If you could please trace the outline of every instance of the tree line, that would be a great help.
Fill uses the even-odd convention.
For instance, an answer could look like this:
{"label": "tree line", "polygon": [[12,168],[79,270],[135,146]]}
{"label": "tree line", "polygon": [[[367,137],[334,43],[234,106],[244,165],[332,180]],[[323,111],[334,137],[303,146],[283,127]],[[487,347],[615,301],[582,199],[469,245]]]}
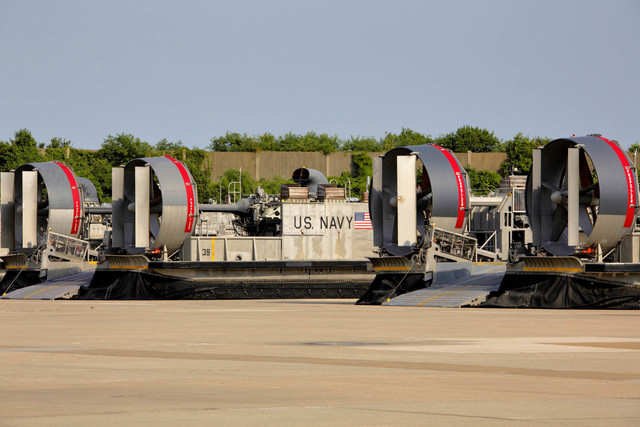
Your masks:
{"label": "tree line", "polygon": [[328,153],[340,151],[359,152],[385,152],[395,147],[403,145],[417,145],[432,143],[448,148],[455,152],[497,152],[504,151],[505,145],[494,133],[485,129],[469,126],[463,126],[455,131],[435,138],[409,129],[403,129],[398,133],[387,133],[381,138],[354,136],[347,139],[322,133],[309,132],[305,134],[298,134],[288,133],[281,136],[275,136],[269,133],[255,136],[233,132],[229,132],[222,136],[211,138],[208,148],[213,151],[240,152],[271,151],[308,151]]}
{"label": "tree line", "polygon": [[[531,150],[548,142],[549,138],[527,137],[520,133],[503,142],[492,131],[470,126],[463,126],[455,131],[435,138],[409,129],[403,129],[398,133],[387,133],[383,138],[351,137],[347,139],[311,132],[302,135],[290,133],[280,136],[267,133],[257,136],[229,132],[223,136],[212,138],[207,149],[214,151],[316,151],[326,153],[338,151],[353,152],[351,170],[329,179],[341,186],[351,186],[352,196],[359,197],[366,188],[366,180],[372,173],[372,161],[366,152],[384,152],[398,146],[433,143],[457,152],[506,152],[508,158],[501,166],[500,173],[467,169],[472,187],[477,192],[491,191],[499,185],[501,177],[510,173],[527,174],[531,164]],[[230,169],[224,172],[219,180],[212,182],[206,150],[199,148],[188,148],[180,141],[170,141],[164,138],[153,145],[131,134],[123,133],[107,136],[97,151],[75,148],[70,140],[57,137],[46,143],[36,141],[28,129],[20,129],[7,141],[0,141],[0,170],[7,171],[29,162],[60,160],[68,164],[78,176],[83,176],[94,182],[101,200],[109,202],[111,195],[111,167],[123,165],[134,158],[162,155],[170,155],[183,161],[190,170],[198,187],[199,202],[226,199],[228,184],[239,179],[239,171]],[[269,193],[278,193],[282,183],[292,183],[287,177],[275,177],[256,181],[247,172],[242,173],[242,194],[251,194],[259,185]]]}

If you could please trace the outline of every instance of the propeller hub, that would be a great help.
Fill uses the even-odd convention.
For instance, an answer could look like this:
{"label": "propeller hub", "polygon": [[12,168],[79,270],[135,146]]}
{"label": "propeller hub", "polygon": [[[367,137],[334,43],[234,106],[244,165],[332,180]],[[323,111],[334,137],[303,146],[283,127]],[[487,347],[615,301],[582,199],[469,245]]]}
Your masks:
{"label": "propeller hub", "polygon": [[551,201],[556,204],[561,204],[563,201],[564,196],[563,192],[559,191],[553,191],[550,198],[551,198]]}

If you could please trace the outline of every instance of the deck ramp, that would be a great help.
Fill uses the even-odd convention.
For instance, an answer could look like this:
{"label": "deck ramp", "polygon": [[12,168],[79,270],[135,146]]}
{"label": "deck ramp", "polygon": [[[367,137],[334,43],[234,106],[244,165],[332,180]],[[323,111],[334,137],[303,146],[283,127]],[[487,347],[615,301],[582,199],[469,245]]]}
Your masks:
{"label": "deck ramp", "polygon": [[506,270],[505,263],[462,263],[438,263],[434,282],[431,287],[404,294],[390,300],[382,305],[397,306],[444,307],[459,307],[470,303],[475,300],[485,298],[490,292],[498,289]]}
{"label": "deck ramp", "polygon": [[68,299],[77,294],[79,289],[84,286],[88,286],[93,276],[94,271],[83,271],[69,276],[47,281],[40,284],[25,287],[9,292],[5,295],[0,296],[1,299],[16,299],[39,300]]}

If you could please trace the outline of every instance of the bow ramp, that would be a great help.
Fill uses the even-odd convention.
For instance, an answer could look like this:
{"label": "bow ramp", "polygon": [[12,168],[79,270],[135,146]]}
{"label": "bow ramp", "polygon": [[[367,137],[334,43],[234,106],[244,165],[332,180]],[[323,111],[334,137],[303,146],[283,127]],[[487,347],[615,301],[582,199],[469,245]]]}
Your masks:
{"label": "bow ramp", "polygon": [[61,275],[56,278],[48,280],[42,283],[21,288],[11,291],[10,290],[4,294],[0,296],[0,299],[20,299],[41,300],[70,299],[77,295],[80,288],[89,286],[95,270],[88,266],[87,271],[73,272],[68,270],[69,275],[65,275],[65,271],[60,271]]}
{"label": "bow ramp", "polygon": [[451,263],[438,263],[436,269],[433,282],[430,287],[421,289],[398,296],[387,301],[382,305],[397,306],[442,307],[459,307],[484,300],[489,293],[498,289],[505,274],[506,268],[504,263],[489,263],[453,262]]}

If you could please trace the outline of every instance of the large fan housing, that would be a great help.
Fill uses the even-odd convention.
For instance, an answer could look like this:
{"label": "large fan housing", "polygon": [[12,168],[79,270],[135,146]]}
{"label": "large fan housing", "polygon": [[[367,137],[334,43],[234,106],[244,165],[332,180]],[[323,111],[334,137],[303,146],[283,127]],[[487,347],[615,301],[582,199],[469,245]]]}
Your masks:
{"label": "large fan housing", "polygon": [[599,136],[586,136],[554,140],[533,152],[533,165],[527,181],[527,212],[532,229],[535,244],[550,254],[559,256],[589,253],[596,253],[597,245],[604,251],[611,249],[626,235],[632,232],[635,221],[637,201],[637,179],[632,163],[617,143]]}
{"label": "large fan housing", "polygon": [[[14,220],[13,227],[15,248],[34,248],[44,243],[47,231],[51,231],[76,237],[81,231],[81,223],[83,216],[84,194],[78,182],[79,179],[68,166],[60,161],[28,163],[16,169],[12,177],[8,174],[3,174],[3,179],[14,179],[13,199],[14,207]],[[6,222],[3,218],[3,227],[6,227]]]}
{"label": "large fan housing", "polygon": [[195,183],[189,171],[183,163],[169,156],[142,158],[132,160],[123,168],[114,168],[112,177],[113,185],[113,217],[112,246],[132,253],[143,251],[167,250],[171,252],[181,247],[185,239],[193,233],[198,215],[197,192]]}
{"label": "large fan housing", "polygon": [[[426,222],[443,229],[459,233],[464,231],[469,207],[470,193],[466,172],[453,153],[446,149],[432,144],[397,147],[374,160],[374,174],[369,203],[372,223],[374,230],[374,244],[393,255],[404,256],[412,252],[418,235],[424,235]],[[416,160],[422,163],[420,178],[416,178]]]}

